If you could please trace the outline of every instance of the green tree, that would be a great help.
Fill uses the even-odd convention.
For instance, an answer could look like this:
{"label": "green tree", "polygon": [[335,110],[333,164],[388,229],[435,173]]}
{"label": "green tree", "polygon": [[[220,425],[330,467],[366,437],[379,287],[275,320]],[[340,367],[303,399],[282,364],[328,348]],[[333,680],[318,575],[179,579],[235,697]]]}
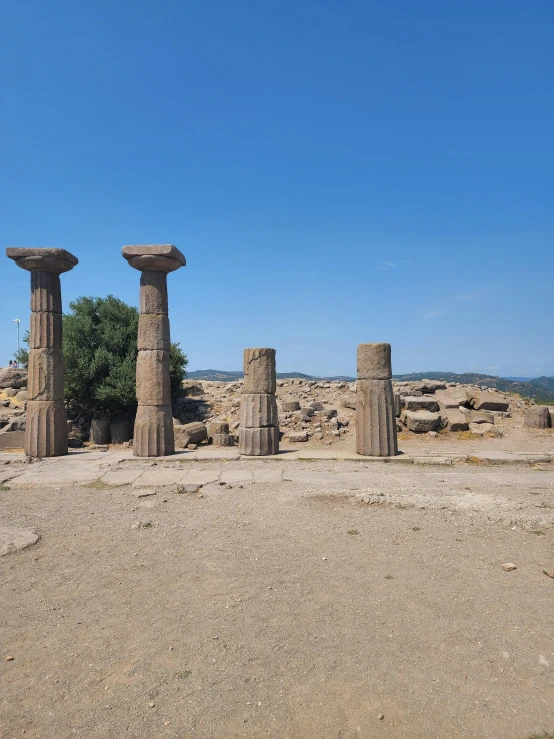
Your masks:
{"label": "green tree", "polygon": [[[65,400],[75,409],[90,415],[99,415],[112,419],[118,416],[130,414],[136,410],[135,377],[137,353],[138,310],[111,295],[105,298],[81,297],[69,305],[71,312],[63,316],[63,346],[65,361]],[[187,358],[177,343],[172,343],[170,357],[171,391],[174,398],[182,394],[181,382],[186,374]]]}
{"label": "green tree", "polygon": [[[27,348],[21,348],[15,352],[14,357],[17,361],[20,368],[27,368],[29,352]],[[27,329],[23,338],[23,342],[28,345],[29,343],[29,332]]]}

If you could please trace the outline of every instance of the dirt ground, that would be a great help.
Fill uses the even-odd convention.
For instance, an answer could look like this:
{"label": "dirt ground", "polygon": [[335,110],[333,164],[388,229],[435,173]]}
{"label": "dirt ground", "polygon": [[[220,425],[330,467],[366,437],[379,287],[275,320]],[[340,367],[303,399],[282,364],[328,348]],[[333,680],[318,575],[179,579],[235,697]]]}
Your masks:
{"label": "dirt ground", "polygon": [[[464,465],[445,468],[328,462],[288,463],[278,481],[272,482],[275,462],[223,463],[219,479],[190,494],[175,485],[144,491],[156,494],[138,498],[137,488],[100,484],[0,488],[0,523],[36,529],[42,536],[37,545],[0,559],[0,738],[168,738],[385,739],[525,739],[554,729],[554,581],[542,572],[554,570],[554,470],[513,467],[486,469]],[[241,481],[242,470],[258,470],[255,482]],[[501,565],[512,561],[518,568],[506,573]]]}

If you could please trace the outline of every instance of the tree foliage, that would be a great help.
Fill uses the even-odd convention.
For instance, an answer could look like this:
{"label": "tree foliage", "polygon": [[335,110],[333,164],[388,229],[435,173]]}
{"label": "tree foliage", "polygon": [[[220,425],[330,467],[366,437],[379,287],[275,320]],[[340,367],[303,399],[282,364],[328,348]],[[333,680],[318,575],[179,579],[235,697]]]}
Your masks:
{"label": "tree foliage", "polygon": [[[63,346],[65,362],[65,400],[74,408],[88,414],[99,415],[112,419],[118,416],[132,413],[136,408],[135,378],[137,354],[137,338],[139,314],[137,309],[110,295],[105,298],[81,297],[70,304],[71,313],[63,316]],[[171,345],[170,366],[172,397],[178,397],[182,392],[181,382],[186,373],[187,359],[176,342]]]}

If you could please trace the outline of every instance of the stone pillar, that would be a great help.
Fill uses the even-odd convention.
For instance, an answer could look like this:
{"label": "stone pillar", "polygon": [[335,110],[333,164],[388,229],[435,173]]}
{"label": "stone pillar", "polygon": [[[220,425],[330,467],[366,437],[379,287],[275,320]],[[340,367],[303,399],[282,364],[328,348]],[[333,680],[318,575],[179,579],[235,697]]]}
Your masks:
{"label": "stone pillar", "polygon": [[173,454],[175,450],[170,387],[170,335],[168,313],[167,274],[187,264],[185,258],[173,245],[123,246],[122,254],[131,266],[141,272],[140,287],[140,311],[138,333],[138,353],[136,373],[136,389],[138,405],[134,428],[133,455],[141,457],[155,457]]}
{"label": "stone pillar", "polygon": [[276,377],[275,350],[270,348],[251,348],[244,350],[244,384],[240,410],[239,443],[239,453],[250,456],[264,456],[277,454],[279,450],[279,436],[278,415],[276,399]]}
{"label": "stone pillar", "polygon": [[357,359],[356,441],[356,450],[358,454],[370,456],[393,456],[398,454],[394,397],[392,385],[391,346],[386,343],[358,344]]}
{"label": "stone pillar", "polygon": [[64,249],[48,248],[7,248],[6,253],[18,266],[31,272],[31,310],[28,373],[28,398],[26,420],[25,451],[27,456],[37,458],[65,455],[68,450],[67,418],[64,400],[64,367],[62,347],[62,309],[60,279],[59,275],[72,269],[78,263],[78,259]]}

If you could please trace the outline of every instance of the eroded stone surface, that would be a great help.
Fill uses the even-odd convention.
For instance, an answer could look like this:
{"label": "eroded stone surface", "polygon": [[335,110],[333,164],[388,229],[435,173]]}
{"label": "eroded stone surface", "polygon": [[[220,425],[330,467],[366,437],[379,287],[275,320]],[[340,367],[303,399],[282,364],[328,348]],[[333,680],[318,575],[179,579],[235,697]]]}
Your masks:
{"label": "eroded stone surface", "polygon": [[358,379],[391,379],[392,375],[391,354],[391,346],[387,343],[367,343],[358,345],[357,354],[357,373]]}
{"label": "eroded stone surface", "polygon": [[35,532],[31,530],[18,528],[9,526],[0,526],[0,556],[18,552],[38,542],[40,536]]}
{"label": "eroded stone surface", "polygon": [[393,456],[398,453],[395,410],[392,384],[391,380],[358,380],[357,387],[356,422],[356,453],[368,456]]}

